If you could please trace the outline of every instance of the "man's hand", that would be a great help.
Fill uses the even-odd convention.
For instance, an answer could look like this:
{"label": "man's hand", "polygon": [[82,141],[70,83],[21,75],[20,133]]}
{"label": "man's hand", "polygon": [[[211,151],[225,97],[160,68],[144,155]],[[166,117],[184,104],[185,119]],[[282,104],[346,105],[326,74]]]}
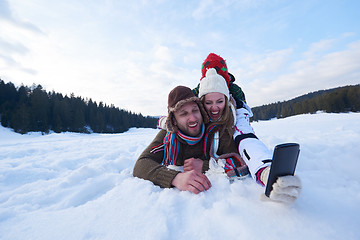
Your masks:
{"label": "man's hand", "polygon": [[184,191],[189,191],[193,193],[197,194],[204,191],[209,189],[211,186],[211,184],[209,180],[205,175],[194,170],[193,170],[186,172],[182,173],[178,173],[172,182],[172,185],[178,188],[179,190]]}
{"label": "man's hand", "polygon": [[188,158],[190,159],[186,159],[184,163],[184,172],[185,172],[189,171],[194,170],[200,173],[202,173],[203,161],[201,159],[195,158]]}

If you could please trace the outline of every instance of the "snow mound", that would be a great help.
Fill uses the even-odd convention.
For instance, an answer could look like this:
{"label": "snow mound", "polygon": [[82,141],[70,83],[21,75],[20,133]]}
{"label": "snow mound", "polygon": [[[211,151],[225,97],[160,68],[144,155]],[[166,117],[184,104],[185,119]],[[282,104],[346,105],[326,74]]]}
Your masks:
{"label": "snow mound", "polygon": [[285,142],[297,142],[302,146],[296,174],[301,178],[303,185],[303,193],[295,204],[287,206],[271,202],[261,202],[260,197],[264,189],[249,178],[231,183],[221,175],[209,176],[213,186],[209,191],[197,195],[172,189],[162,189],[145,180],[134,178],[131,173],[137,158],[154,137],[158,131],[154,129],[133,129],[121,134],[89,134],[67,133],[42,135],[38,133],[20,135],[0,126],[0,239],[195,239],[358,239],[360,232],[358,225],[360,221],[360,164],[359,160],[360,152],[360,113],[338,114],[319,113],[314,115],[302,115],[277,120],[254,122],[253,126],[259,137],[270,148]]}

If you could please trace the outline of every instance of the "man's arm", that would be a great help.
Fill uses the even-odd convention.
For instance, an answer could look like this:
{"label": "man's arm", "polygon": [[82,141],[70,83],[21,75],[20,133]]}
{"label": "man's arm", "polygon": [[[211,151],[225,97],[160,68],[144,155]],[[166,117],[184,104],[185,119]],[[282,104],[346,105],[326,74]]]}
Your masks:
{"label": "man's arm", "polygon": [[148,180],[161,187],[168,188],[173,187],[172,182],[175,177],[179,172],[174,170],[169,169],[161,164],[164,154],[163,148],[159,148],[158,150],[153,150],[157,146],[161,146],[161,145],[166,134],[166,130],[161,130],[147,148],[143,152],[139,157],[134,167],[133,172],[133,176]]}
{"label": "man's arm", "polygon": [[151,181],[155,184],[165,188],[176,187],[180,190],[185,191],[190,191],[196,194],[203,191],[207,190],[211,187],[211,183],[205,175],[200,172],[191,171],[184,173],[179,172],[168,168],[162,165],[161,163],[163,159],[164,155],[163,147],[162,147],[163,140],[166,134],[166,130],[161,130],[158,134],[148,147],[145,149],[138,159],[134,167],[133,171],[133,175],[140,178]]}

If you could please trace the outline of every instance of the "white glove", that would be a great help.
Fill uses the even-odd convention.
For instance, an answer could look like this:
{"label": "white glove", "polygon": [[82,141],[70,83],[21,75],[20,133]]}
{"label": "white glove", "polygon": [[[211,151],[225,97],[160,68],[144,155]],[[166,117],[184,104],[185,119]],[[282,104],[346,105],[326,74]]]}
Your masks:
{"label": "white glove", "polygon": [[[269,198],[264,194],[262,194],[262,200],[270,200],[287,204],[290,204],[296,201],[300,194],[302,189],[302,186],[300,178],[296,176],[290,175],[286,175],[288,176],[283,176],[278,178],[276,182],[273,184],[273,188],[271,192],[270,193]],[[266,185],[270,168],[270,166],[263,170],[261,174],[260,179]]]}

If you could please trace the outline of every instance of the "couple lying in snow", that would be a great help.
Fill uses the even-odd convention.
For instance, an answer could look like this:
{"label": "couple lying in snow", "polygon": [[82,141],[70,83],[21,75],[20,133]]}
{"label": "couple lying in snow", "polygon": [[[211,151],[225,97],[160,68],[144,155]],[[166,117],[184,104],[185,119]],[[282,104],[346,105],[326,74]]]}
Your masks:
{"label": "couple lying in snow", "polygon": [[[197,88],[193,90],[187,87],[181,86],[176,87],[168,94],[168,115],[159,119],[158,127],[162,129],[139,157],[133,169],[133,176],[148,180],[164,188],[176,187],[180,190],[196,193],[208,190],[212,184],[204,173],[210,169],[221,169],[231,179],[243,177],[250,173],[253,179],[263,186],[267,184],[268,177],[271,165],[272,154],[268,149],[256,136],[249,120],[252,115],[250,107],[246,104],[244,95],[240,88],[234,82],[234,77],[228,72],[225,60],[212,52],[205,60],[202,66],[202,77]],[[278,178],[273,185],[273,189],[267,199],[287,203],[293,203],[298,197],[301,190],[301,182],[297,176],[289,175]]]}

